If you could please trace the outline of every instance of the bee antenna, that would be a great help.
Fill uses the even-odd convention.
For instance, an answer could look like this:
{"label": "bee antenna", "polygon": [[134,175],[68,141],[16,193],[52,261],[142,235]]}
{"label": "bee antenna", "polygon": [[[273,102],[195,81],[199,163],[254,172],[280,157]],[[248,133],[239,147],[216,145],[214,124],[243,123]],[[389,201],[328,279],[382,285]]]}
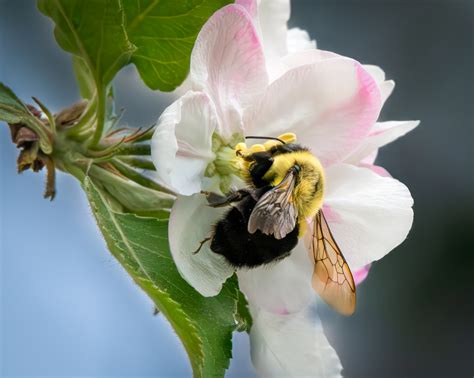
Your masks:
{"label": "bee antenna", "polygon": [[261,139],[270,140],[274,140],[278,141],[283,144],[287,144],[284,141],[278,138],[274,137],[255,136],[246,136],[245,139]]}

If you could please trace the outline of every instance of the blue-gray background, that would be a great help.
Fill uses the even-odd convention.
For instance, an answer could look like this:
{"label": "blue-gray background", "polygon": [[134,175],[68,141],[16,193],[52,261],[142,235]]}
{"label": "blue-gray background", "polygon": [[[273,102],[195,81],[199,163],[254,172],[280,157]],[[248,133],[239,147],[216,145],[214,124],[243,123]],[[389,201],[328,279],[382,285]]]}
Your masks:
{"label": "blue-gray background", "polygon": [[[415,223],[408,240],[374,267],[368,279],[359,289],[358,314],[348,319],[326,312],[322,313],[329,337],[341,356],[346,375],[351,377],[410,376],[473,376],[473,359],[473,196],[473,36],[474,2],[470,0],[420,1],[345,0],[297,1],[293,2],[291,24],[307,29],[320,47],[353,57],[364,63],[379,64],[397,83],[396,90],[385,107],[382,119],[422,119],[422,125],[410,135],[383,150],[378,162],[409,186],[415,199]],[[52,203],[42,199],[44,174],[26,173],[18,177],[15,170],[16,150],[10,142],[7,126],[0,125],[1,166],[0,177],[1,320],[1,374],[7,376],[190,376],[190,369],[183,350],[165,319],[152,315],[152,305],[108,253],[92,219],[83,194],[74,178],[59,174],[57,199]],[[55,111],[79,99],[68,56],[55,45],[50,22],[36,11],[34,1],[0,0],[0,81],[7,83],[26,102],[33,94]],[[133,68],[129,67],[120,73],[116,81],[119,106],[126,106],[125,122],[145,127],[153,122],[169,101],[167,97],[150,91],[140,85]],[[244,334],[234,338],[234,356],[228,376],[247,377],[254,375],[248,355],[248,339]]]}

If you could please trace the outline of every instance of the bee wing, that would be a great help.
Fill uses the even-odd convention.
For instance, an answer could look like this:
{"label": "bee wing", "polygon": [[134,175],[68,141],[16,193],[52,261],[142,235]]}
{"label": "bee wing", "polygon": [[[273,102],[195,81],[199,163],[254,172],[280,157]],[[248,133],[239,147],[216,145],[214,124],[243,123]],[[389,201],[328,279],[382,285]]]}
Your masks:
{"label": "bee wing", "polygon": [[313,231],[309,245],[309,251],[312,255],[315,263],[312,281],[312,285],[315,290],[330,306],[343,315],[350,315],[355,311],[356,297],[356,289],[353,277],[348,265],[330,230],[322,209],[316,214],[313,225]]}
{"label": "bee wing", "polygon": [[250,216],[248,224],[248,232],[253,234],[258,230],[267,235],[272,235],[277,239],[282,239],[295,228],[298,215],[298,211],[294,204],[293,197],[293,191],[296,181],[296,173],[291,169],[281,183],[262,195],[256,204]]}

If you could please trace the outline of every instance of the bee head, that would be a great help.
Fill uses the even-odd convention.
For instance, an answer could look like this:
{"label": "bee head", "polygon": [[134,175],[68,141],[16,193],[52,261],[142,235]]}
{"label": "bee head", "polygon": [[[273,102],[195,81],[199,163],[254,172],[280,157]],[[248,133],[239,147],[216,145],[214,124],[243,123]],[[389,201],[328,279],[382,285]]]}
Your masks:
{"label": "bee head", "polygon": [[245,159],[257,152],[261,152],[270,151],[273,147],[294,143],[296,142],[296,135],[293,133],[286,133],[277,137],[257,136],[246,136],[245,139],[257,139],[266,140],[266,142],[262,144],[254,144],[248,147],[246,143],[238,143],[235,148],[236,156]]}
{"label": "bee head", "polygon": [[263,144],[266,146],[266,150],[267,150],[277,144],[278,144],[273,141],[279,142],[279,144],[286,144],[295,143],[296,141],[296,135],[293,133],[284,133],[286,134],[282,134],[277,137],[259,136],[246,136],[245,139],[260,139],[267,140],[267,142]]}

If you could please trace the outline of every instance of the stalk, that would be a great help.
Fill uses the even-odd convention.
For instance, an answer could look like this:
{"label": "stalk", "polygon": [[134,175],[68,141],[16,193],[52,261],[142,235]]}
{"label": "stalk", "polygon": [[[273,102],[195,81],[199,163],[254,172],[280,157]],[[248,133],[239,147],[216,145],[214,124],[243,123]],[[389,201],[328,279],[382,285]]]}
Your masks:
{"label": "stalk", "polygon": [[156,168],[152,162],[146,159],[142,158],[133,157],[127,156],[120,156],[119,159],[123,162],[127,164],[132,167],[147,170],[154,171],[157,169]]}
{"label": "stalk", "polygon": [[145,187],[162,192],[170,194],[174,194],[172,191],[158,184],[154,181],[144,175],[143,175],[126,164],[122,163],[119,159],[113,159],[112,163],[113,167],[117,169],[120,173],[129,179]]}

